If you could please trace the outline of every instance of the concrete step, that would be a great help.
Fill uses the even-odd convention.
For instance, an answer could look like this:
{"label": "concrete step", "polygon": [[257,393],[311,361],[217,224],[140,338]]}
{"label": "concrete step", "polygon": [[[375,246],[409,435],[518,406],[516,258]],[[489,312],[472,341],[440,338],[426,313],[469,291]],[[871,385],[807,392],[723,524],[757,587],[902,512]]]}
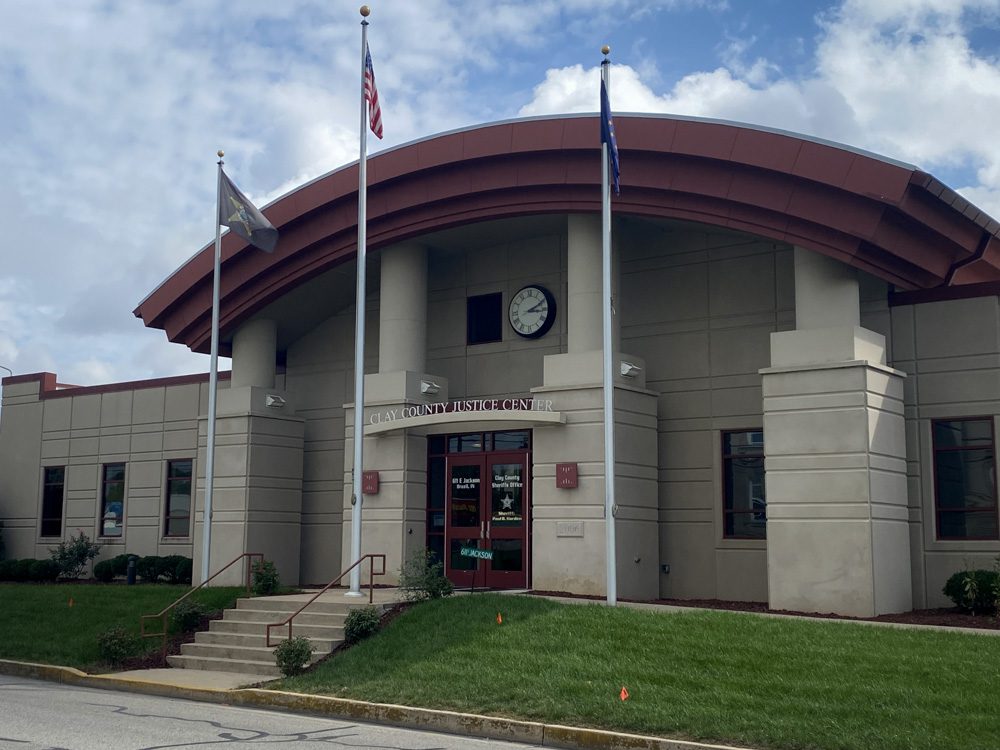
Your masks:
{"label": "concrete step", "polygon": [[[258,623],[262,625],[279,622],[286,619],[290,613],[283,613],[272,610],[231,609],[224,611],[223,621]],[[307,610],[294,618],[292,626],[308,625],[342,626],[347,615],[328,613],[330,614],[316,613]]]}
{"label": "concrete step", "polygon": [[[270,610],[290,614],[296,611],[306,603],[307,598],[291,599],[280,597],[266,597],[242,598],[237,601],[236,609],[260,610]],[[338,601],[324,597],[309,604],[305,612],[335,614],[346,616],[351,610],[359,607],[368,606],[367,597],[360,600]]]}
{"label": "concrete step", "polygon": [[[266,648],[266,640],[264,635],[256,634],[250,634],[230,633],[214,631],[204,631],[196,634],[194,643],[209,645],[243,647]],[[316,653],[329,653],[333,647],[340,643],[340,639],[328,639],[309,637]],[[272,635],[272,644],[276,645],[282,641],[285,633],[275,631]]]}
{"label": "concrete step", "polygon": [[168,664],[173,668],[195,669],[257,675],[263,678],[275,678],[281,676],[280,671],[272,659],[268,661],[249,661],[221,658],[211,658],[183,655],[172,655],[167,657]]}
{"label": "concrete step", "polygon": [[[214,620],[209,623],[210,632],[264,636],[266,622],[246,622],[234,620]],[[340,625],[309,625],[300,623],[297,617],[293,624],[293,635],[337,641],[343,640],[344,628]],[[286,627],[272,629],[272,640],[288,636]]]}

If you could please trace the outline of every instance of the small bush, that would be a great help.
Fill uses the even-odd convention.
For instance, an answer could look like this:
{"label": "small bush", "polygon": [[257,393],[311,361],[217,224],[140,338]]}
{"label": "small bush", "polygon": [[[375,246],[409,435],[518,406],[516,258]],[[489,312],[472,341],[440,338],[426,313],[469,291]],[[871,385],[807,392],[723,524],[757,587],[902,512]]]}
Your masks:
{"label": "small bush", "polygon": [[170,615],[171,623],[175,631],[184,632],[194,631],[201,623],[208,613],[207,609],[199,602],[188,599],[181,602],[172,610]]}
{"label": "small bush", "polygon": [[154,555],[140,557],[136,565],[136,571],[138,576],[146,583],[155,583],[159,580],[162,570],[162,558]]}
{"label": "small bush", "polygon": [[191,584],[193,573],[193,562],[191,558],[179,556],[179,559],[176,565],[174,574],[176,582],[182,584]]}
{"label": "small bush", "polygon": [[0,563],[0,581],[14,581],[14,573],[16,568],[17,562],[16,560],[2,560]]}
{"label": "small bush", "polygon": [[35,560],[29,558],[17,560],[14,569],[14,576],[12,580],[19,582],[31,581],[31,572],[33,564]]}
{"label": "small bush", "polygon": [[72,537],[67,541],[60,542],[55,548],[50,548],[52,559],[59,567],[61,577],[73,579],[79,578],[84,569],[91,560],[98,556],[100,549],[100,545],[92,542],[88,536],[81,530],[76,537]]}
{"label": "small bush", "polygon": [[178,583],[177,571],[179,563],[184,558],[180,555],[169,555],[161,558],[158,568],[161,578],[165,579],[167,583],[172,585]]}
{"label": "small bush", "polygon": [[116,626],[101,633],[98,637],[98,651],[101,659],[112,665],[120,665],[129,658],[138,654],[140,649],[140,638],[133,633],[128,632],[123,626]]}
{"label": "small bush", "polygon": [[378,610],[373,606],[352,609],[346,617],[344,626],[345,642],[349,644],[354,644],[376,633],[380,626],[380,615]]}
{"label": "small bush", "polygon": [[274,563],[271,561],[263,560],[265,561],[254,563],[252,571],[252,585],[253,591],[256,596],[267,596],[275,594],[280,589],[280,581],[278,572]]}
{"label": "small bush", "polygon": [[961,610],[976,614],[991,614],[997,611],[997,592],[1000,588],[1000,572],[979,569],[956,572],[948,579],[943,589],[943,593],[951,599]]}
{"label": "small bush", "polygon": [[279,643],[274,653],[276,664],[284,676],[292,676],[300,674],[308,663],[312,655],[312,643],[306,638],[299,635]]}
{"label": "small bush", "polygon": [[52,560],[32,560],[29,572],[29,580],[40,582],[52,582],[56,581],[60,574],[60,569],[58,564]]}
{"label": "small bush", "polygon": [[401,570],[399,578],[399,588],[405,598],[410,601],[418,601],[445,597],[453,594],[453,584],[444,575],[442,562],[437,560],[434,551],[425,548],[411,556]]}
{"label": "small bush", "polygon": [[127,575],[128,562],[131,555],[122,553],[112,558],[107,562],[110,562],[114,577],[121,576],[123,577]]}
{"label": "small bush", "polygon": [[101,582],[108,583],[112,581],[115,577],[115,573],[113,560],[103,560],[95,564],[93,573],[95,579]]}

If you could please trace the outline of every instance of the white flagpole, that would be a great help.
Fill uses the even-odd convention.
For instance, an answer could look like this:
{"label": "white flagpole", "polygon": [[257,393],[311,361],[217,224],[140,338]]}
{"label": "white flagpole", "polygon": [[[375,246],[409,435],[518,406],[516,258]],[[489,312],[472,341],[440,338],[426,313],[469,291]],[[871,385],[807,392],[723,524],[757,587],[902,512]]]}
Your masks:
{"label": "white flagpole", "polygon": [[[617,600],[617,576],[616,551],[615,510],[614,390],[613,369],[614,356],[612,330],[611,221],[611,201],[610,197],[608,144],[602,141],[602,254],[603,338],[603,394],[604,410],[606,555],[607,604],[615,607]],[[611,49],[606,45],[601,49],[605,57],[601,64],[601,74],[610,102],[610,63],[607,56]]]}
{"label": "white flagpole", "polygon": [[[360,144],[359,167],[357,263],[354,388],[354,408],[352,494],[351,563],[357,561],[361,556],[362,512],[363,501],[362,486],[364,406],[364,356],[366,289],[366,174],[367,118],[368,110],[365,94],[365,84],[368,16],[371,10],[366,5],[359,10],[362,16]],[[359,566],[352,569],[350,576],[350,588],[346,596],[361,596],[360,587],[361,571]]]}
{"label": "white flagpole", "polygon": [[217,385],[218,377],[218,362],[220,299],[221,239],[221,225],[219,220],[221,213],[222,189],[223,150],[218,150],[217,203],[215,216],[216,234],[214,253],[213,288],[210,365],[205,486],[205,501],[203,517],[203,536],[201,582],[206,581],[210,574],[210,560],[214,471]]}

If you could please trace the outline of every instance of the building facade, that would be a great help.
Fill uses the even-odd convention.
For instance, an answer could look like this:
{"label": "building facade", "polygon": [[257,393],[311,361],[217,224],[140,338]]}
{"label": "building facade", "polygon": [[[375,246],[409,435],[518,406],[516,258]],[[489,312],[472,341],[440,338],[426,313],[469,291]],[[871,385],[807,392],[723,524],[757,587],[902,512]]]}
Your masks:
{"label": "building facade", "polygon": [[[869,615],[943,604],[942,584],[957,569],[989,566],[1000,551],[995,436],[1000,406],[1000,226],[926,173],[870,154],[793,135],[727,123],[647,116],[616,118],[623,167],[621,196],[613,202],[617,570],[619,596],[767,600],[773,608]],[[424,546],[436,551],[456,584],[604,594],[605,578],[598,123],[595,117],[560,117],[502,123],[446,134],[380,153],[369,161],[369,269],[362,551],[386,553],[391,574]],[[281,234],[276,253],[266,256],[229,234],[223,244],[221,331],[233,372],[219,392],[211,568],[216,569],[243,551],[265,552],[288,582],[325,583],[350,564],[353,403],[357,165],[308,183],[264,210]],[[0,512],[9,556],[43,556],[55,541],[81,528],[105,543],[105,553],[189,554],[200,568],[207,392],[205,376],[65,389],[45,373],[4,378],[0,431]],[[141,302],[135,314],[177,343],[204,352],[210,337],[212,249],[207,247]],[[491,549],[491,562],[461,555],[461,548]]]}

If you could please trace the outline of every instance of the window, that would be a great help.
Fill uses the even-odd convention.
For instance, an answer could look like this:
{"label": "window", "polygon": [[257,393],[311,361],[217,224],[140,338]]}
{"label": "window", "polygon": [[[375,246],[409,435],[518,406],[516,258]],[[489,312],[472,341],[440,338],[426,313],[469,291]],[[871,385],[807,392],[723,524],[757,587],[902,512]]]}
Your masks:
{"label": "window", "polygon": [[112,463],[104,465],[102,475],[101,500],[100,535],[104,537],[121,537],[123,530],[124,491],[125,481],[125,463]]}
{"label": "window", "polygon": [[467,345],[502,341],[503,314],[502,309],[502,293],[496,293],[467,297]]}
{"label": "window", "polygon": [[171,537],[189,537],[192,494],[192,475],[193,461],[189,459],[168,461],[165,496],[166,498],[164,536]]}
{"label": "window", "polygon": [[41,524],[41,537],[60,537],[62,533],[62,523],[64,496],[65,467],[45,467],[43,471],[43,486]]}
{"label": "window", "polygon": [[996,480],[993,422],[991,418],[936,420],[932,422],[935,482],[935,508],[938,539],[987,540],[998,540],[997,487]]}
{"label": "window", "polygon": [[723,519],[723,538],[742,539],[766,539],[766,503],[765,499],[763,434],[762,430],[723,432],[722,440],[724,496]]}

